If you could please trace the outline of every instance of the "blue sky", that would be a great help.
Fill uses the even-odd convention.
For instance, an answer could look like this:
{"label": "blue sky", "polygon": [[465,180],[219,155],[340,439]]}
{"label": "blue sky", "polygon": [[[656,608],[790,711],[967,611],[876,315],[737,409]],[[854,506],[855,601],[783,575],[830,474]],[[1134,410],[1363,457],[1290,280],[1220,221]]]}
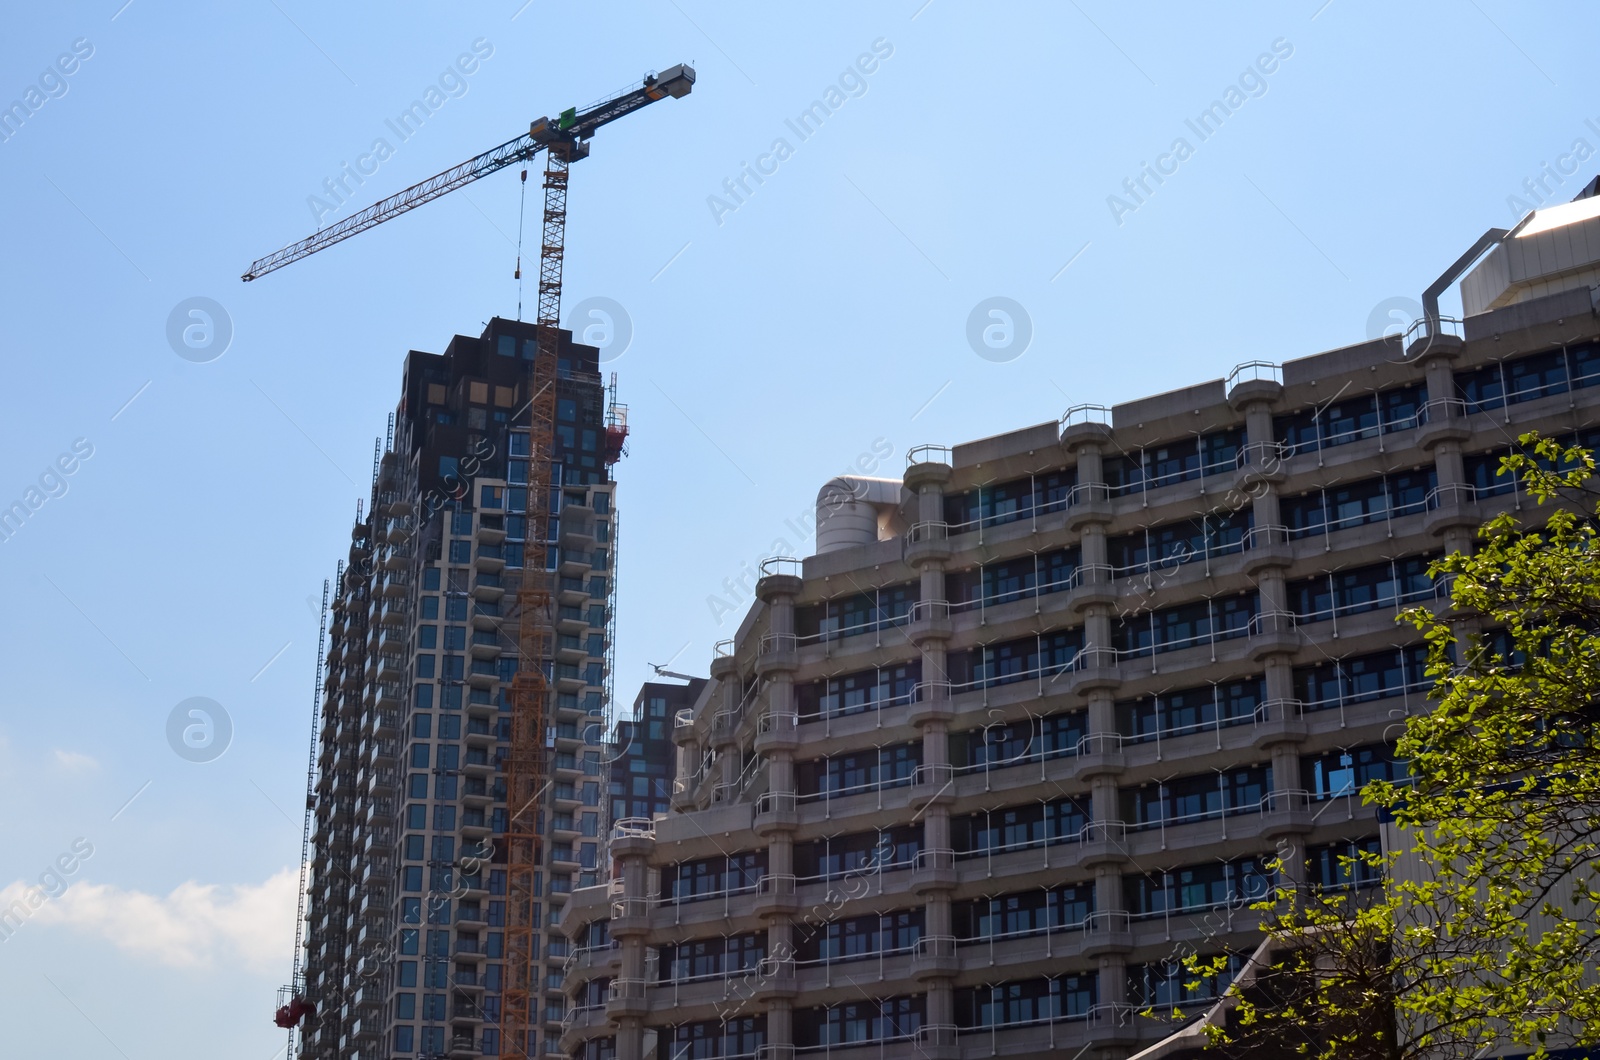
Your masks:
{"label": "blue sky", "polygon": [[[1421,291],[1486,228],[1511,222],[1521,204],[1568,200],[1600,167],[1593,11],[1576,4],[1372,4],[1343,0],[1165,9],[1104,3],[803,5],[784,10],[679,0],[662,5],[333,5],[277,0],[221,5],[104,0],[12,9],[0,38],[0,104],[22,101],[0,144],[0,300],[10,399],[0,432],[0,507],[24,501],[31,513],[0,545],[1,632],[9,674],[0,691],[0,896],[56,891],[0,948],[0,995],[12,1054],[271,1060],[284,1041],[270,1022],[274,988],[288,976],[319,593],[344,545],[408,348],[432,350],[514,309],[518,180],[506,172],[253,284],[237,279],[251,261],[365,204],[521,133],[531,119],[604,96],[651,69],[694,60],[696,91],[605,128],[572,178],[566,304],[607,297],[626,309],[632,341],[614,360],[634,431],[621,479],[619,697],[629,702],[650,661],[700,673],[748,600],[725,585],[778,547],[796,550],[818,486],[849,466],[897,475],[911,446],[961,441],[1056,418],[1070,404],[1120,400],[1350,343],[1408,315]],[[169,717],[196,696],[209,701],[227,748],[213,761],[189,761],[168,744]],[[168,317],[189,298],[213,299],[231,336],[199,352],[168,341]],[[974,308],[997,296],[1021,306],[1029,343],[995,350],[967,338]],[[387,124],[432,90],[437,104],[404,141]],[[332,210],[325,188],[349,165],[373,170]],[[816,99],[826,116],[796,130]]]}

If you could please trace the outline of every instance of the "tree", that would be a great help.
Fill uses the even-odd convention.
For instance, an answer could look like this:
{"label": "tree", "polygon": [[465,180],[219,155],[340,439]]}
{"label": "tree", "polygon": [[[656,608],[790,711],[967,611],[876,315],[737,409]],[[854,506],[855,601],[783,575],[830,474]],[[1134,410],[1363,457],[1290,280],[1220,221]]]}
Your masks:
{"label": "tree", "polygon": [[[1504,512],[1480,528],[1475,551],[1446,555],[1429,572],[1450,584],[1449,609],[1412,608],[1399,617],[1421,631],[1428,645],[1433,709],[1408,718],[1395,750],[1411,774],[1404,783],[1371,782],[1361,796],[1394,819],[1389,852],[1346,859],[1347,871],[1382,873],[1379,886],[1323,891],[1282,883],[1257,907],[1276,956],[1255,962],[1248,989],[1232,990],[1223,1012],[1208,1019],[1207,1036],[1230,1055],[1255,1055],[1270,1041],[1283,1051],[1318,1057],[1424,1058],[1503,1054],[1515,1045],[1534,1051],[1600,1039],[1600,527],[1593,453],[1530,433],[1502,466],[1548,514],[1537,529]],[[1222,974],[1224,963],[1191,956],[1185,963],[1197,980]]]}

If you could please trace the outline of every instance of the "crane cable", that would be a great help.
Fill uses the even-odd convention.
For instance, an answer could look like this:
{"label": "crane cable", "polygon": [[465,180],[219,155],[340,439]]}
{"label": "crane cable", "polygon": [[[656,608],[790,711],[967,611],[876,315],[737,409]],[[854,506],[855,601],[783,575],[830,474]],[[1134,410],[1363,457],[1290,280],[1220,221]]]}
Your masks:
{"label": "crane cable", "polygon": [[519,226],[517,250],[517,259],[514,277],[518,283],[518,297],[517,320],[522,321],[522,302],[523,290],[521,266],[520,268],[524,227],[526,192],[526,186],[528,171],[525,163],[521,173],[521,193],[519,207]]}

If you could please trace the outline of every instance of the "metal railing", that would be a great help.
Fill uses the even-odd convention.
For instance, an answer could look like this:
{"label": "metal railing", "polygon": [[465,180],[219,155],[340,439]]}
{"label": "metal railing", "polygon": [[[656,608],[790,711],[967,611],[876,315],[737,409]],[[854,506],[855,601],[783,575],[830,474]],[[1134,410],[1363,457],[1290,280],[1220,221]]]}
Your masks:
{"label": "metal railing", "polygon": [[802,577],[803,571],[803,561],[794,557],[776,556],[762,560],[759,565],[759,575],[763,578],[771,576],[783,576]]}
{"label": "metal railing", "polygon": [[932,463],[953,466],[953,451],[951,447],[943,445],[925,444],[911,448],[906,454],[907,466],[913,466],[919,463]]}
{"label": "metal railing", "polygon": [[797,796],[791,792],[766,792],[757,799],[754,812],[757,817],[773,814],[794,812],[797,804]]}
{"label": "metal railing", "polygon": [[1063,431],[1076,425],[1091,424],[1110,426],[1112,418],[1111,410],[1104,405],[1085,403],[1069,407],[1060,417],[1058,423],[1059,429]]}
{"label": "metal railing", "polygon": [[611,838],[616,839],[639,838],[654,839],[654,827],[652,819],[637,817],[620,818],[612,827]]}
{"label": "metal railing", "polygon": [[1415,342],[1423,338],[1451,337],[1459,339],[1464,338],[1464,322],[1458,318],[1441,316],[1432,321],[1425,317],[1416,319],[1406,331],[1402,340],[1402,350],[1408,349]]}
{"label": "metal railing", "polygon": [[1250,360],[1237,365],[1227,374],[1225,381],[1225,390],[1230,391],[1239,383],[1253,381],[1264,381],[1283,385],[1282,367],[1278,363],[1262,360]]}
{"label": "metal railing", "polygon": [[796,652],[798,645],[797,636],[793,633],[785,633],[769,632],[762,635],[758,648],[758,655],[767,656]]}

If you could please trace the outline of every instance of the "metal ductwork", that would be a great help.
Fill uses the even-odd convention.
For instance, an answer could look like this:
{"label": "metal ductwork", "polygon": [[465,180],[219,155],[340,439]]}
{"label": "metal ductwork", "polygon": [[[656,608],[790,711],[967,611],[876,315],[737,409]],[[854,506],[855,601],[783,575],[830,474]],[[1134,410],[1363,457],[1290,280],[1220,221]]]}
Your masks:
{"label": "metal ductwork", "polygon": [[828,481],[819,492],[816,504],[816,553],[820,554],[872,544],[899,531],[902,484],[900,480],[857,476],[839,476]]}

